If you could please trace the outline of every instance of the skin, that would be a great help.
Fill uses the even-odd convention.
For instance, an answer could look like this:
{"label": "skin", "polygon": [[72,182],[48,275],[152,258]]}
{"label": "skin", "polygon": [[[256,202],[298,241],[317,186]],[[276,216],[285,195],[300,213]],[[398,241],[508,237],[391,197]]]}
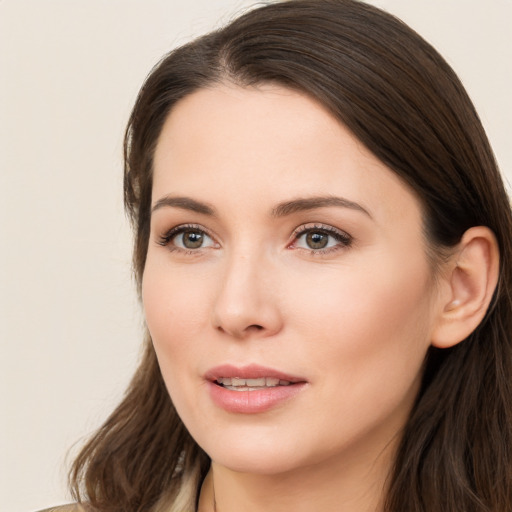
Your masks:
{"label": "skin", "polygon": [[[217,511],[379,511],[386,478],[401,431],[418,390],[424,358],[437,323],[441,297],[426,254],[420,203],[408,187],[366,149],[318,103],[304,95],[276,86],[243,87],[220,85],[191,94],[176,105],[164,125],[155,153],[151,234],[142,286],[145,315],[166,384],[178,412],[193,437],[212,459],[212,469],[203,487],[199,510],[212,511],[214,481]],[[225,411],[212,402],[204,376],[211,367],[227,363],[240,366],[255,363],[304,378],[308,382],[296,396],[261,414],[239,414]],[[344,205],[327,205],[275,215],[277,205],[300,199],[336,196],[351,202]],[[171,229],[184,224],[196,235],[203,233],[203,246],[186,249],[182,232],[166,238]],[[190,203],[165,204],[167,197],[185,197],[209,206],[212,212],[190,210]],[[309,249],[306,234],[317,233],[328,246],[324,250]],[[338,241],[332,231],[343,234]]]}

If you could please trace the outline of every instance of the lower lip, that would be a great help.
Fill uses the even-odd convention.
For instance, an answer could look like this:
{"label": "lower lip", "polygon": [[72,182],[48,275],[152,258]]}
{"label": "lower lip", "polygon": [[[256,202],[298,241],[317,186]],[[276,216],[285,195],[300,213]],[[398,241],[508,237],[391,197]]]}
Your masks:
{"label": "lower lip", "polygon": [[279,386],[264,388],[260,390],[248,391],[235,391],[227,389],[213,382],[208,382],[210,395],[214,403],[219,407],[229,412],[245,414],[255,414],[264,412],[274,408],[289,400],[303,390],[306,384],[305,382],[296,383],[285,386]]}

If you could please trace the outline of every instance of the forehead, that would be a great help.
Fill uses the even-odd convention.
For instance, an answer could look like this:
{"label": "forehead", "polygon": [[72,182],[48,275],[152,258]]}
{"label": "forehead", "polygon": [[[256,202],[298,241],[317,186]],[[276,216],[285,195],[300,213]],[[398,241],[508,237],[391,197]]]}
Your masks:
{"label": "forehead", "polygon": [[241,212],[251,204],[261,206],[292,198],[334,194],[356,201],[384,222],[391,217],[402,217],[405,210],[419,221],[421,215],[419,203],[410,189],[389,169],[371,153],[336,119],[319,103],[306,95],[283,87],[272,85],[244,88],[232,85],[221,85],[195,92],[177,103],[166,120],[156,148],[154,166],[153,201],[166,194],[184,195],[214,203],[237,206]]}

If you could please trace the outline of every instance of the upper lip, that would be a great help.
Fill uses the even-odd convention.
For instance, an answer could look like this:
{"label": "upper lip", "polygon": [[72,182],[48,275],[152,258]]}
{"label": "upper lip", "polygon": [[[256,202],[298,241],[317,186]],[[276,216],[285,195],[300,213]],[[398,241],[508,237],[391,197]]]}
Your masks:
{"label": "upper lip", "polygon": [[291,383],[306,382],[306,379],[299,376],[295,376],[275,369],[262,366],[256,364],[252,364],[241,366],[236,366],[229,364],[224,364],[212,368],[206,372],[205,379],[212,382],[216,381],[221,378],[231,378],[252,379],[268,377],[290,382]]}

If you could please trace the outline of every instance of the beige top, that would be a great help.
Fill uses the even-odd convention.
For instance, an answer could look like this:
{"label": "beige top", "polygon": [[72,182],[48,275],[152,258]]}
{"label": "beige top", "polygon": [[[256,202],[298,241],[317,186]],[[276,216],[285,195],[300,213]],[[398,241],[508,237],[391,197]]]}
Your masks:
{"label": "beige top", "polygon": [[53,507],[39,511],[40,512],[86,512],[86,511],[81,505],[77,504],[70,504],[66,505],[63,505],[55,507]]}

